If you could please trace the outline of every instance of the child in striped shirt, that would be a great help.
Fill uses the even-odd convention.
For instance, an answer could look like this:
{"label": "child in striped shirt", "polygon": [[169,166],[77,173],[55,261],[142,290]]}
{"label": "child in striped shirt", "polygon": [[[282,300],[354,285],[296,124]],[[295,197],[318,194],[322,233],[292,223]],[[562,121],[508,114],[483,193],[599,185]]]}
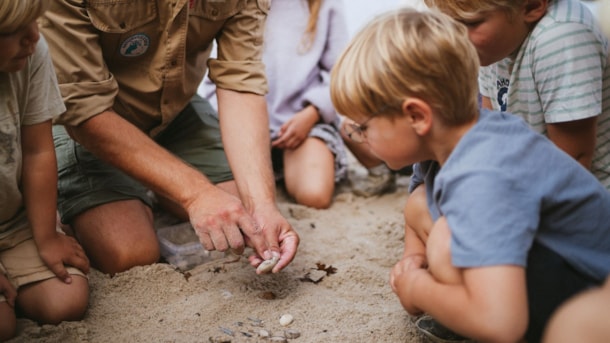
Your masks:
{"label": "child in striped shirt", "polygon": [[482,67],[479,74],[479,84],[483,107],[512,113],[521,116],[537,132],[544,134],[560,148],[573,157],[594,174],[606,188],[610,190],[610,70],[608,42],[591,12],[579,0],[478,0],[465,2],[457,0],[425,0],[428,6],[439,9],[467,26],[470,39],[477,49]]}

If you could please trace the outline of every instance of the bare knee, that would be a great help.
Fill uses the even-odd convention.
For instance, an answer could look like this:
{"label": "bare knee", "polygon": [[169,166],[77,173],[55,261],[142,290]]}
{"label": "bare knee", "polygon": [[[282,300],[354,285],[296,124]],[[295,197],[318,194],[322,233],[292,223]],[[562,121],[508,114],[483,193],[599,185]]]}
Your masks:
{"label": "bare knee", "polygon": [[296,202],[302,205],[313,208],[318,209],[325,209],[329,208],[332,202],[332,194],[325,194],[329,192],[320,192],[303,190],[294,196]]}
{"label": "bare knee", "polygon": [[42,324],[49,324],[56,325],[64,321],[76,321],[82,319],[87,309],[88,305],[89,293],[88,282],[86,278],[78,275],[72,275],[72,284],[66,284],[56,278],[46,280],[30,286],[26,286],[19,290],[17,304],[26,317]]}
{"label": "bare knee", "polygon": [[428,208],[425,190],[423,185],[416,188],[409,196],[405,205],[404,212],[405,224],[412,228],[420,239],[425,243],[433,225],[433,222]]}
{"label": "bare knee", "polygon": [[99,270],[105,273],[113,274],[125,271],[133,267],[138,266],[150,265],[159,261],[160,257],[159,245],[157,240],[150,240],[146,241],[117,242],[117,244],[109,246],[106,251],[106,256],[98,257],[94,262],[94,266]]}
{"label": "bare knee", "polygon": [[85,250],[91,262],[92,266],[103,272],[112,274],[124,271],[135,266],[152,264],[159,260],[159,247],[153,224],[153,216],[150,208],[138,200],[127,200],[109,203],[92,208],[84,212],[75,218],[72,224],[77,238]]}
{"label": "bare knee", "polygon": [[451,261],[451,252],[450,248],[451,238],[451,234],[445,218],[441,217],[434,225],[430,233],[426,246],[426,254],[430,273],[440,282],[446,284],[458,284],[462,283],[461,271],[458,268],[454,267]]}
{"label": "bare knee", "polygon": [[12,307],[8,305],[9,304],[5,301],[0,303],[0,342],[6,341],[12,338],[16,335],[16,319],[14,311]]}

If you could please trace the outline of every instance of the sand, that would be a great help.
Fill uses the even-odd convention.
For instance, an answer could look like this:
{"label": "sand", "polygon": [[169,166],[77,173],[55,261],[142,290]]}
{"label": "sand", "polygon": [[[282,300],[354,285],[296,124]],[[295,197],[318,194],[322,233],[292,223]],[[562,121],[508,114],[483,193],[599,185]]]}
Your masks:
{"label": "sand", "polygon": [[[223,256],[184,272],[164,263],[135,268],[111,277],[94,270],[90,274],[90,306],[83,321],[40,326],[27,319],[18,319],[18,335],[12,342],[272,342],[271,338],[263,338],[266,331],[271,337],[283,334],[298,335],[287,342],[425,342],[414,328],[411,318],[402,308],[388,283],[390,270],[402,254],[403,226],[402,209],[407,196],[408,177],[400,177],[397,191],[379,197],[365,198],[353,195],[347,184],[340,186],[330,210],[315,210],[292,203],[279,189],[279,208],[300,235],[301,243],[295,260],[279,274],[257,275],[245,258],[229,264],[231,258]],[[280,325],[279,318],[287,313],[295,319],[288,327]],[[352,179],[362,175],[357,166],[350,169]]]}

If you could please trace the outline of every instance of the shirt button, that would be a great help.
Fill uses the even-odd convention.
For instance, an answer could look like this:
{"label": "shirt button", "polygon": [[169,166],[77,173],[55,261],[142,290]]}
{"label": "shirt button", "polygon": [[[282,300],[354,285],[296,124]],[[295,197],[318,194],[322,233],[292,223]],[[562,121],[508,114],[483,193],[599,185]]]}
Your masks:
{"label": "shirt button", "polygon": [[212,8],[212,12],[211,12],[213,16],[217,16],[218,14],[218,9],[216,8]]}

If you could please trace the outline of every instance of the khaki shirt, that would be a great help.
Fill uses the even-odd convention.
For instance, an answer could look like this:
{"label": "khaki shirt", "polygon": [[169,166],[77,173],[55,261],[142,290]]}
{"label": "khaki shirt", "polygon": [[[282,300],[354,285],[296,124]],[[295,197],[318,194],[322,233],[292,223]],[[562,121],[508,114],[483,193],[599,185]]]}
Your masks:
{"label": "khaki shirt", "polygon": [[[59,124],[77,126],[86,120],[111,108],[150,135],[154,135],[166,127],[186,106],[196,91],[209,66],[210,78],[221,88],[264,95],[267,91],[267,84],[261,59],[265,19],[270,5],[270,0],[56,0],[40,20],[40,28],[48,42],[55,66],[60,89],[68,111],[55,121]],[[218,46],[217,59],[208,59],[215,38]]]}

